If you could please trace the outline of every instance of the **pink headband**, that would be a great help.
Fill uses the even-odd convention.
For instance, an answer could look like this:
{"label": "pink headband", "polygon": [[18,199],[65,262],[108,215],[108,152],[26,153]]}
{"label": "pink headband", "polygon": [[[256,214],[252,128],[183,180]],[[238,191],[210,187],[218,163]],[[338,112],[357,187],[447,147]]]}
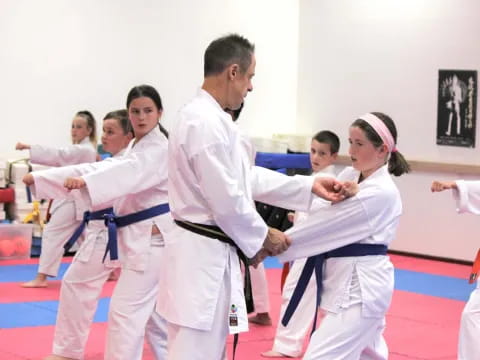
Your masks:
{"label": "pink headband", "polygon": [[380,137],[385,145],[386,145],[389,152],[396,152],[397,150],[395,146],[395,142],[393,137],[390,131],[381,119],[371,113],[367,113],[359,117],[359,119],[366,121],[376,132]]}

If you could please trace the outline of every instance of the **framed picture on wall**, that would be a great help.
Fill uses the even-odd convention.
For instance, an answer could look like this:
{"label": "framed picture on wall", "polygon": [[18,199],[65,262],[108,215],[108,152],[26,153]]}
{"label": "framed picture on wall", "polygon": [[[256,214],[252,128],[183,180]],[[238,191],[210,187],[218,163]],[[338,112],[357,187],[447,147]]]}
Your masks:
{"label": "framed picture on wall", "polygon": [[477,71],[465,70],[439,70],[438,91],[437,130],[437,145],[442,145],[466,147],[475,147],[476,119],[477,79]]}

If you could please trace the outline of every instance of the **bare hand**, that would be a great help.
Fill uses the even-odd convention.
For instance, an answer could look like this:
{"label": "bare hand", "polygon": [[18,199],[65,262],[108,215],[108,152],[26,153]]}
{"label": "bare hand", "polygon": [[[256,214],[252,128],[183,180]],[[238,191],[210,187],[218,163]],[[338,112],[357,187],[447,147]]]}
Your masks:
{"label": "bare hand", "polygon": [[327,177],[317,177],[314,181],[312,188],[312,192],[316,195],[328,201],[337,202],[344,200],[346,196],[345,195],[343,189],[344,188],[343,184],[335,179]]}
{"label": "bare hand", "polygon": [[288,249],[292,241],[282,232],[278,230],[273,228],[269,228],[266,238],[262,247],[267,251],[269,255],[274,256],[278,255]]}
{"label": "bare hand", "polygon": [[64,187],[70,190],[85,188],[86,184],[82,177],[69,177],[65,180],[64,185]]}
{"label": "bare hand", "polygon": [[31,148],[31,146],[30,145],[19,142],[18,142],[15,147],[16,150],[27,150]]}
{"label": "bare hand", "polygon": [[457,184],[454,182],[449,182],[433,181],[431,187],[431,191],[434,192],[440,192],[446,190],[453,189],[457,189]]}
{"label": "bare hand", "polygon": [[332,201],[333,204],[337,203],[343,200],[344,199],[354,196],[358,193],[359,189],[358,184],[355,182],[350,181],[346,181],[340,184],[342,185],[338,187],[335,187],[335,189],[338,189],[338,193],[344,197],[342,200],[334,201]]}
{"label": "bare hand", "polygon": [[32,174],[30,173],[29,173],[25,175],[22,180],[25,185],[30,186],[34,184],[34,178]]}
{"label": "bare hand", "polygon": [[257,253],[251,260],[250,258],[250,265],[251,265],[255,268],[257,268],[259,264],[263,262],[264,259],[270,255],[268,251],[264,248],[261,248]]}

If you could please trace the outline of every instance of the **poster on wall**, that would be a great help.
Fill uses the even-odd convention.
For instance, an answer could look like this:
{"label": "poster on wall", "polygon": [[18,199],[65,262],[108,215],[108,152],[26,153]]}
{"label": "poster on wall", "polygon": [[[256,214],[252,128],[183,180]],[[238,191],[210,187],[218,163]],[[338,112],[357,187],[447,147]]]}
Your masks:
{"label": "poster on wall", "polygon": [[475,147],[476,111],[477,85],[477,71],[459,70],[439,70],[439,77],[437,123],[437,145],[442,145],[466,147]]}

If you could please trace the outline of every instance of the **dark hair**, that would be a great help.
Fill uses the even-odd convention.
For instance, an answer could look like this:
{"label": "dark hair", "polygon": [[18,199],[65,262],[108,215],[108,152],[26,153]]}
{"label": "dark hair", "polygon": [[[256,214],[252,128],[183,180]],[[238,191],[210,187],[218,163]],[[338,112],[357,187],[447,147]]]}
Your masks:
{"label": "dark hair", "polygon": [[86,120],[87,124],[87,127],[91,129],[91,132],[89,136],[90,142],[94,145],[96,145],[97,141],[96,126],[96,122],[94,117],[91,112],[86,110],[81,110],[83,111],[78,111],[75,116],[80,117],[81,117]]}
{"label": "dark hair", "polygon": [[210,43],[205,52],[204,57],[204,77],[221,74],[227,67],[233,64],[238,64],[241,72],[245,73],[250,65],[252,60],[252,55],[254,52],[254,45],[245,38],[237,34],[231,34],[217,39]]}
{"label": "dark hair", "polygon": [[319,132],[312,137],[312,140],[316,140],[320,143],[324,143],[329,145],[331,154],[334,154],[339,152],[340,146],[340,141],[338,136],[334,133],[330,131],[326,130]]}
{"label": "dark hair", "polygon": [[[129,92],[127,98],[126,104],[128,109],[132,101],[138,98],[143,97],[148,97],[153,101],[156,106],[158,110],[163,110],[162,102],[159,94],[155,88],[149,85],[140,85],[132,88]],[[168,132],[159,122],[158,125],[161,131],[168,139]]]}
{"label": "dark hair", "polygon": [[128,118],[128,111],[124,109],[120,110],[118,110],[110,112],[106,114],[103,120],[109,119],[113,119],[117,120],[119,124],[123,131],[124,135],[126,135],[129,133],[134,133],[130,122]]}
{"label": "dark hair", "polygon": [[239,108],[235,110],[231,110],[230,108],[225,108],[224,111],[231,115],[233,121],[236,122],[238,119],[243,108],[244,104],[244,102],[242,102]]}
{"label": "dark hair", "polygon": [[[408,163],[403,156],[399,151],[391,152],[388,162],[388,171],[395,176],[399,176],[406,173],[410,172],[410,167]],[[358,119],[353,122],[352,126],[357,127],[363,130],[366,136],[371,143],[376,147],[382,147],[383,141],[374,129],[365,121],[361,119]],[[394,143],[397,144],[397,130],[395,125],[393,121],[390,117],[383,113],[379,112],[370,112],[382,121],[386,126],[389,130],[394,139]]]}

